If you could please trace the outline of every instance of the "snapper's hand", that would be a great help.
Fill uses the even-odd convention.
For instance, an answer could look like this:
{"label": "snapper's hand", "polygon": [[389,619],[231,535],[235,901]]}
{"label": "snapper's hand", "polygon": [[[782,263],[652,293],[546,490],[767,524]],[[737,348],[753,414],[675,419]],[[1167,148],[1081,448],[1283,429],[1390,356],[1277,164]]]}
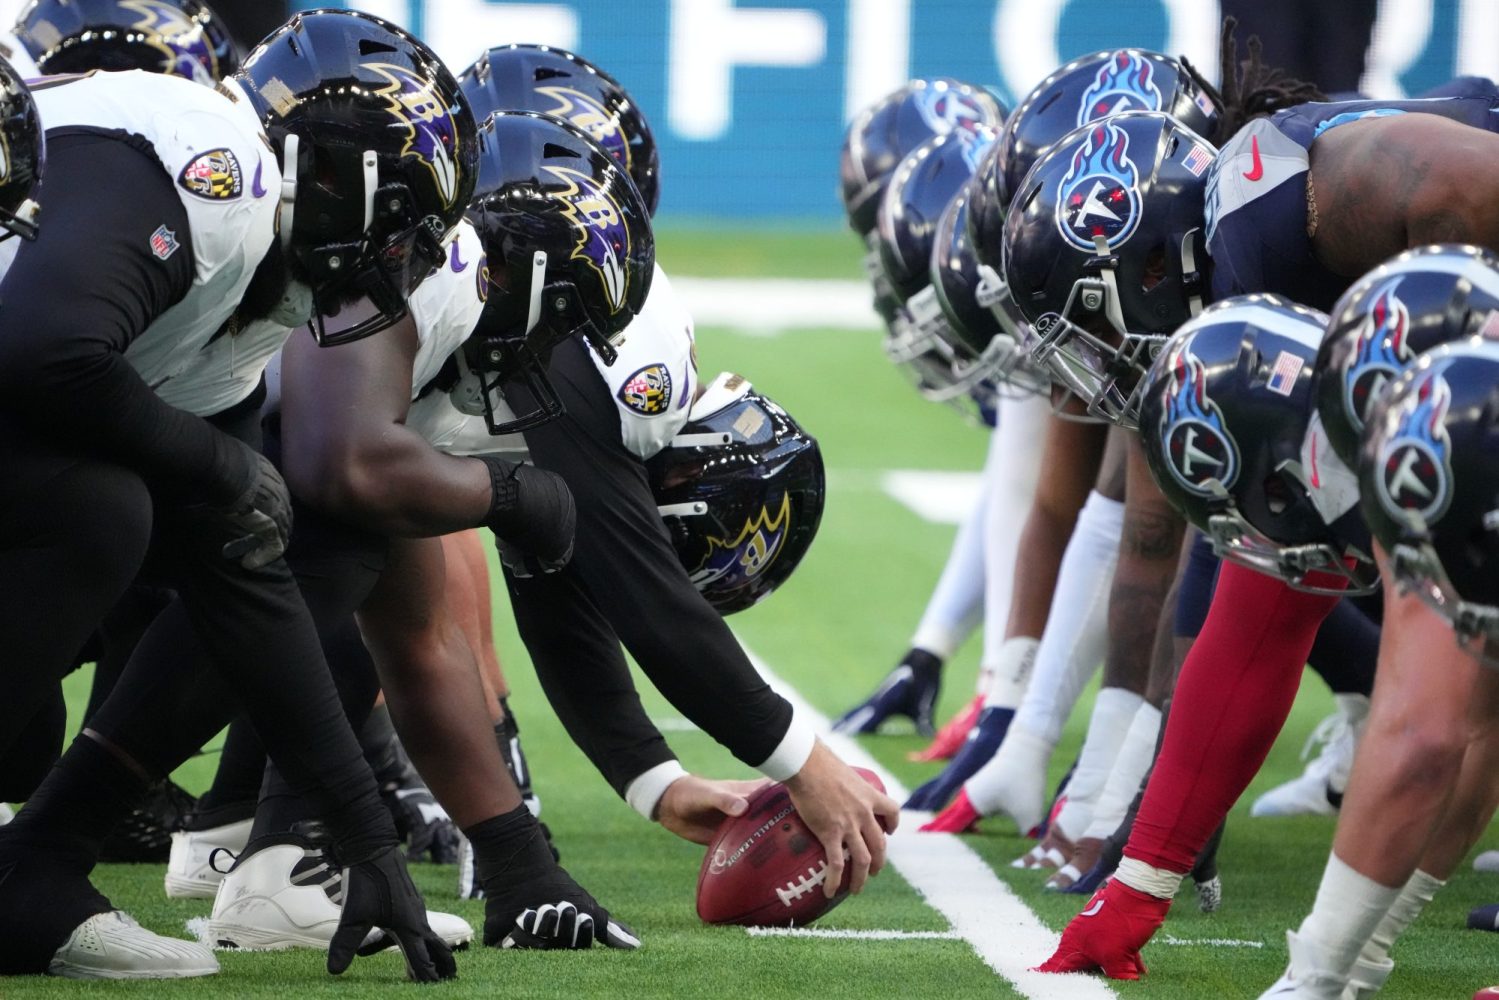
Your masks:
{"label": "snapper's hand", "polygon": [[719,827],[726,818],[744,815],[752,796],[772,782],[766,778],[751,780],[712,780],[689,774],[677,779],[666,790],[657,806],[656,817],[661,826],[685,840],[705,846],[712,842]]}
{"label": "snapper's hand", "polygon": [[884,866],[886,851],[886,832],[894,832],[899,822],[899,806],[892,798],[868,783],[819,741],[802,769],[785,783],[793,803],[804,821],[825,849],[828,859],[828,873],[823,885],[824,893],[830,898],[836,895],[842,883],[845,867],[849,869],[849,891],[859,893],[869,876],[878,873]]}

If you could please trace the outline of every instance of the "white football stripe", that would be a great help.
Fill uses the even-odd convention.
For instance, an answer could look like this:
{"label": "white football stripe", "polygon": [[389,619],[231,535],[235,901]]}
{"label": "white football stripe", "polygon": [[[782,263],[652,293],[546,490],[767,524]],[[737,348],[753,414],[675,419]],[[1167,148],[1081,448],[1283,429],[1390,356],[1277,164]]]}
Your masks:
{"label": "white football stripe", "polygon": [[[952,834],[917,833],[917,827],[927,814],[903,813],[898,831],[889,838],[888,860],[931,907],[943,915],[960,938],[968,942],[980,959],[1030,1000],[1101,1000],[1118,996],[1103,980],[1080,974],[1045,974],[1029,971],[1052,953],[1061,936],[1048,928],[973,850]],[[820,738],[846,763],[873,771],[883,781],[890,796],[901,802],[910,793],[852,738],[830,732],[831,722],[746,646],[745,652],[769,685],[789,701],[798,714],[819,731]]]}
{"label": "white football stripe", "polygon": [[902,470],[896,469],[884,473],[881,484],[884,491],[926,521],[941,524],[961,524],[973,509],[982,486],[982,473],[962,471]]}

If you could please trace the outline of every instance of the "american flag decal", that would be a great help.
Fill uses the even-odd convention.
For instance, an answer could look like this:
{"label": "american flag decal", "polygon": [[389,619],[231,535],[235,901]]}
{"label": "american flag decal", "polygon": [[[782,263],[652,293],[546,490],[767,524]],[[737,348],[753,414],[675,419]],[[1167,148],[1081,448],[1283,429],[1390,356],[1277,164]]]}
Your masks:
{"label": "american flag decal", "polygon": [[1303,363],[1301,358],[1292,352],[1283,350],[1279,353],[1267,382],[1267,387],[1272,391],[1287,397],[1291,396]]}
{"label": "american flag decal", "polygon": [[1182,162],[1185,167],[1196,177],[1201,177],[1211,163],[1213,158],[1212,154],[1203,147],[1194,144]]}

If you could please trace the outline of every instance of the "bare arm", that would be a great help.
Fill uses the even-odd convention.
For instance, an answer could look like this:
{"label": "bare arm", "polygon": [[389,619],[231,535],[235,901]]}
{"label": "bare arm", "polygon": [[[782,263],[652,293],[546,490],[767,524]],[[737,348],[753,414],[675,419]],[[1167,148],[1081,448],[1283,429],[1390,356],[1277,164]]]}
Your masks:
{"label": "bare arm", "polygon": [[419,344],[414,322],[409,317],[395,327],[351,344],[319,349],[308,336],[292,337],[284,350],[282,368],[282,402],[283,470],[293,492],[304,501],[375,532],[406,537],[434,536],[480,525],[489,510],[492,492],[488,470],[481,461],[444,455],[404,424],[411,400],[413,363]]}
{"label": "bare arm", "polygon": [[1430,114],[1406,114],[1362,121],[1332,129],[1316,139],[1311,148],[1311,182],[1318,216],[1312,244],[1322,263],[1338,274],[1355,278],[1404,249],[1439,242],[1463,242],[1499,249],[1499,135]]}

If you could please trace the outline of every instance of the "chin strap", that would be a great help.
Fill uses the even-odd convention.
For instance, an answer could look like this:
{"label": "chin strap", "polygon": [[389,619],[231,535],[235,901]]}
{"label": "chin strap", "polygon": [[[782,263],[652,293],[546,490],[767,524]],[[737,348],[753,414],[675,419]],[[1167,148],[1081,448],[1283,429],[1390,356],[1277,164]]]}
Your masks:
{"label": "chin strap", "polygon": [[291,248],[298,183],[297,177],[298,169],[299,137],[293,133],[288,133],[283,140],[283,172],[279,206],[280,246],[284,252],[289,252]]}

